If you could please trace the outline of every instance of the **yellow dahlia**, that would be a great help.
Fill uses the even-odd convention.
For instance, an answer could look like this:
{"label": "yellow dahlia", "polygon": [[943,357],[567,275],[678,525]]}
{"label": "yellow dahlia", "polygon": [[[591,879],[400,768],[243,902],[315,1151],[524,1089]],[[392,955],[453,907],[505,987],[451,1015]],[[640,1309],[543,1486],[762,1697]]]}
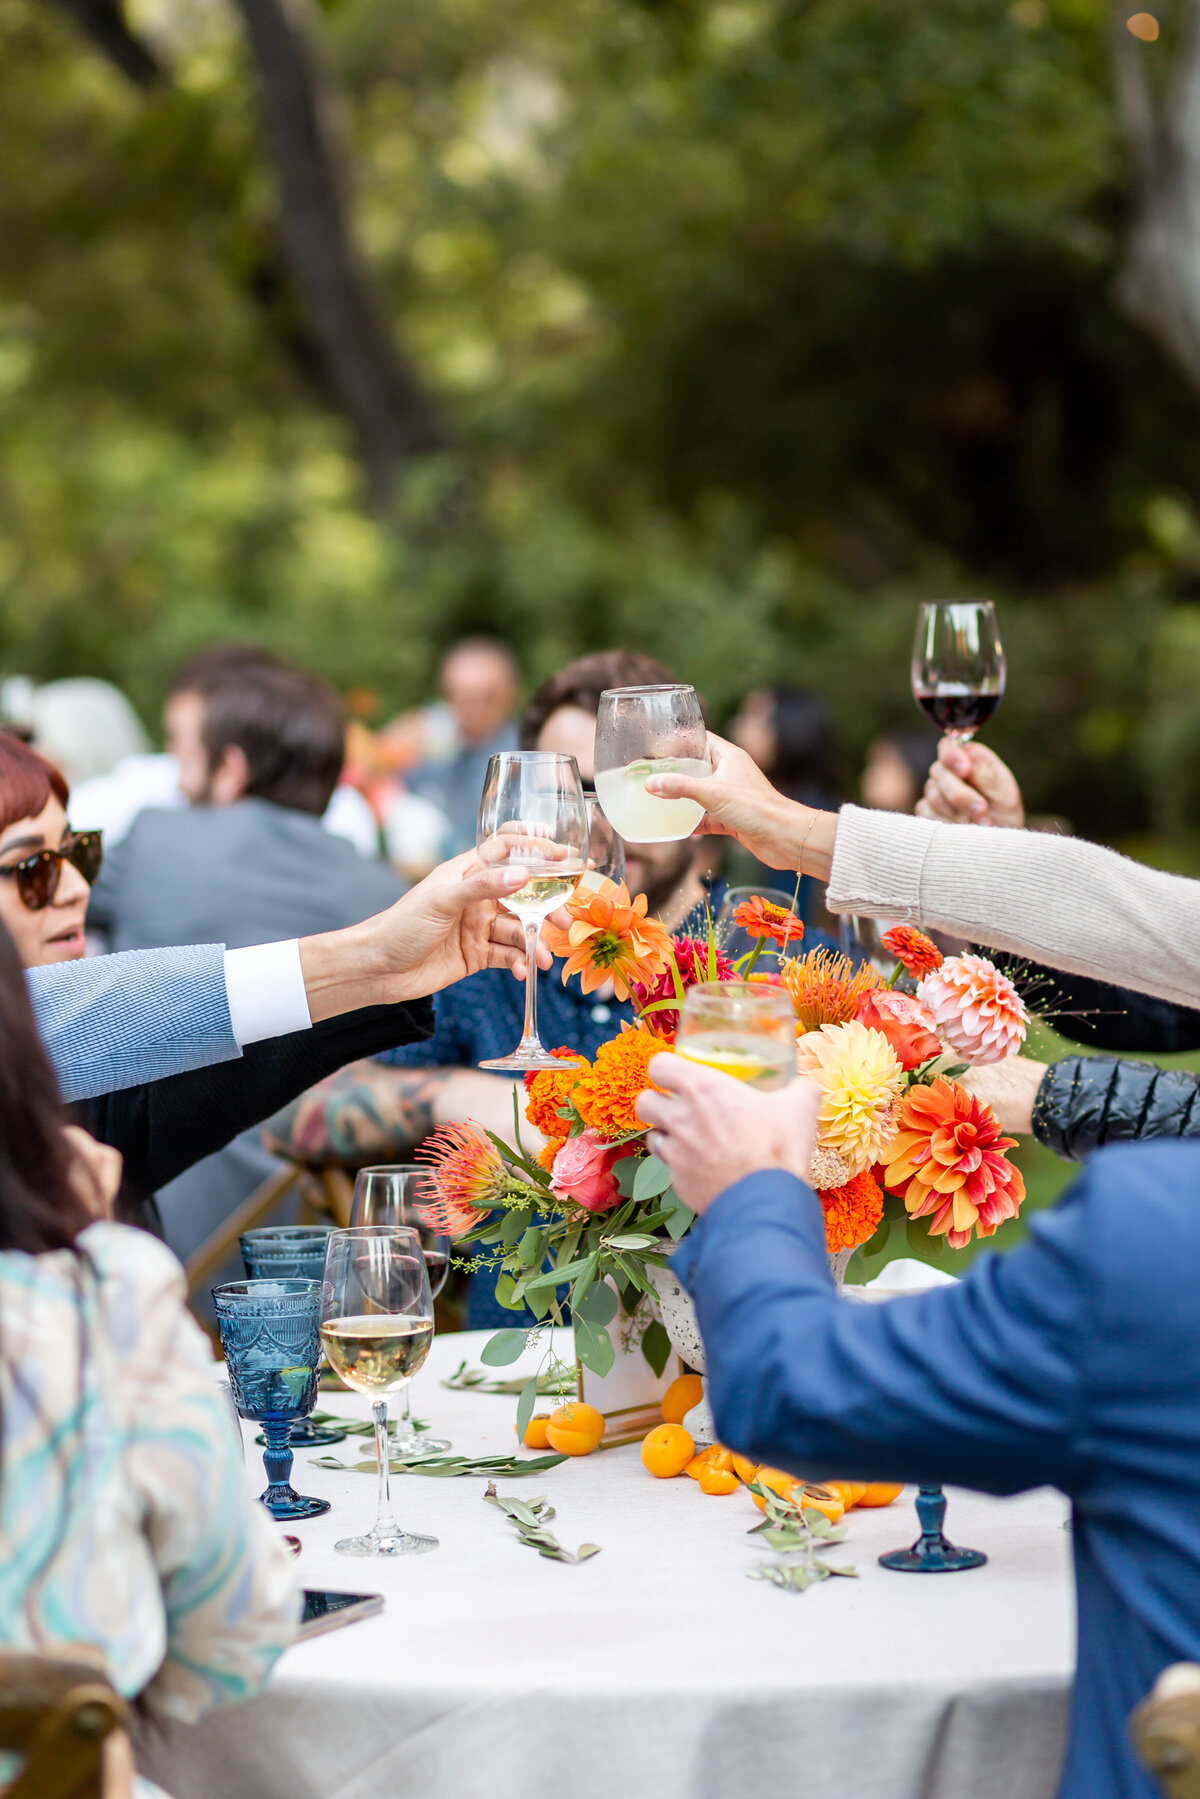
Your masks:
{"label": "yellow dahlia", "polygon": [[797,1048],[798,1072],[814,1080],[823,1094],[818,1120],[819,1144],[840,1154],[853,1177],[874,1165],[892,1139],[902,1091],[902,1069],[894,1050],[882,1034],[853,1021],[838,1025],[826,1025],[800,1039]]}

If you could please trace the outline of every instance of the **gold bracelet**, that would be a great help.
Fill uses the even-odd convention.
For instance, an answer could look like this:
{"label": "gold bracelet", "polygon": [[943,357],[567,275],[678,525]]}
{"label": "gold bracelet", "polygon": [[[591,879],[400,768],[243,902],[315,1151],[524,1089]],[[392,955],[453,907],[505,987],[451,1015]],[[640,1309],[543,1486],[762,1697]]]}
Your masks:
{"label": "gold bracelet", "polygon": [[797,866],[796,870],[798,877],[802,877],[804,873],[802,862],[804,850],[809,836],[822,813],[815,808],[802,837],[796,858]]}

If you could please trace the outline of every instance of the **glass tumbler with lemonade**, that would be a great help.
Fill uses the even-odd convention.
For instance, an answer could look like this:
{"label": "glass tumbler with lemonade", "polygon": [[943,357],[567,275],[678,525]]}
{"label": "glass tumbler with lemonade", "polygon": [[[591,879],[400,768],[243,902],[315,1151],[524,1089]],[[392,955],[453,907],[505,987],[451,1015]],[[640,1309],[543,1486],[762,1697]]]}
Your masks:
{"label": "glass tumbler with lemonade", "polygon": [[666,684],[606,690],[600,697],[595,748],[595,786],[603,810],[619,835],[629,842],[676,842],[691,836],[704,814],[698,802],[684,798],[666,799],[647,792],[645,782],[651,775],[674,773],[703,778],[712,772],[707,749],[707,732],[695,688],[686,685]]}
{"label": "glass tumbler with lemonade", "polygon": [[780,987],[761,981],[729,981],[697,984],[688,990],[673,1045],[676,1053],[765,1090],[782,1088],[796,1075],[796,1019],[790,996]]}

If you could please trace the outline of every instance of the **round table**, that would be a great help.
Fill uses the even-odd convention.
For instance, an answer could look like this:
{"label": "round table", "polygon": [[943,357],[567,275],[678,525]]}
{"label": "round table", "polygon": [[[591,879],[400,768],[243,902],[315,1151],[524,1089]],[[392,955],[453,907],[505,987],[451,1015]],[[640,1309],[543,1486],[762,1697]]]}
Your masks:
{"label": "round table", "polygon": [[[148,1770],[178,1799],[505,1799],[540,1790],[570,1799],[726,1799],[738,1793],[835,1799],[1052,1799],[1062,1755],[1075,1646],[1067,1502],[1048,1489],[1004,1501],[951,1490],[947,1534],[989,1555],[983,1570],[931,1577],[886,1573],[875,1557],[917,1535],[911,1490],[889,1508],[850,1514],[848,1540],[831,1557],[857,1566],[858,1580],[830,1579],[800,1595],[745,1576],[763,1556],[749,1496],[706,1497],[690,1479],[651,1479],[633,1446],[598,1452],[531,1477],[500,1480],[501,1492],[550,1498],[558,1513],[550,1527],[567,1549],[595,1541],[603,1553],[577,1565],[541,1559],[483,1496],[483,1478],[393,1477],[394,1507],[402,1525],[439,1537],[439,1551],[391,1563],[336,1556],[333,1540],[372,1521],[375,1478],[311,1466],[316,1454],[363,1460],[370,1439],[351,1438],[331,1451],[298,1452],[293,1484],[333,1502],[327,1516],[288,1527],[304,1541],[298,1570],[306,1587],[383,1593],[384,1613],[289,1649],[259,1699],[161,1735],[146,1756]],[[461,1451],[496,1454],[514,1446],[514,1398],[449,1390],[439,1383],[465,1359],[476,1366],[487,1332],[442,1336],[412,1388],[413,1411]],[[366,1417],[365,1402],[341,1392],[321,1394],[323,1409]],[[261,1455],[247,1431],[247,1478],[262,1489]]]}

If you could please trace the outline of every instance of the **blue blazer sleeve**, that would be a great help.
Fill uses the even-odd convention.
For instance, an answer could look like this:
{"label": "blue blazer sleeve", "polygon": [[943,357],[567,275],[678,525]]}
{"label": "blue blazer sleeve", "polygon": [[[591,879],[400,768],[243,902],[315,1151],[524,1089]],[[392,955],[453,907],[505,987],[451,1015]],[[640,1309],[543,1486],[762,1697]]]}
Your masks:
{"label": "blue blazer sleeve", "polygon": [[710,1395],[720,1440],[766,1463],[811,1476],[952,1482],[1001,1495],[1044,1483],[1072,1491],[1082,1479],[1085,1435],[1081,1381],[1084,1305],[1091,1275],[1083,1197],[1087,1175],[1056,1210],[1033,1221],[1030,1241],[1007,1254],[985,1256],[958,1285],[871,1306],[837,1296],[827,1268],[822,1213],[811,1190],[780,1170],[747,1177],[723,1193],[686,1239],[681,1273],[693,1292],[707,1353]]}
{"label": "blue blazer sleeve", "polygon": [[242,1053],[232,1030],[225,983],[223,945],[198,946],[133,951],[29,970],[26,977],[38,1026],[58,1075],[60,1089],[66,1102],[84,1099],[237,1057]]}

